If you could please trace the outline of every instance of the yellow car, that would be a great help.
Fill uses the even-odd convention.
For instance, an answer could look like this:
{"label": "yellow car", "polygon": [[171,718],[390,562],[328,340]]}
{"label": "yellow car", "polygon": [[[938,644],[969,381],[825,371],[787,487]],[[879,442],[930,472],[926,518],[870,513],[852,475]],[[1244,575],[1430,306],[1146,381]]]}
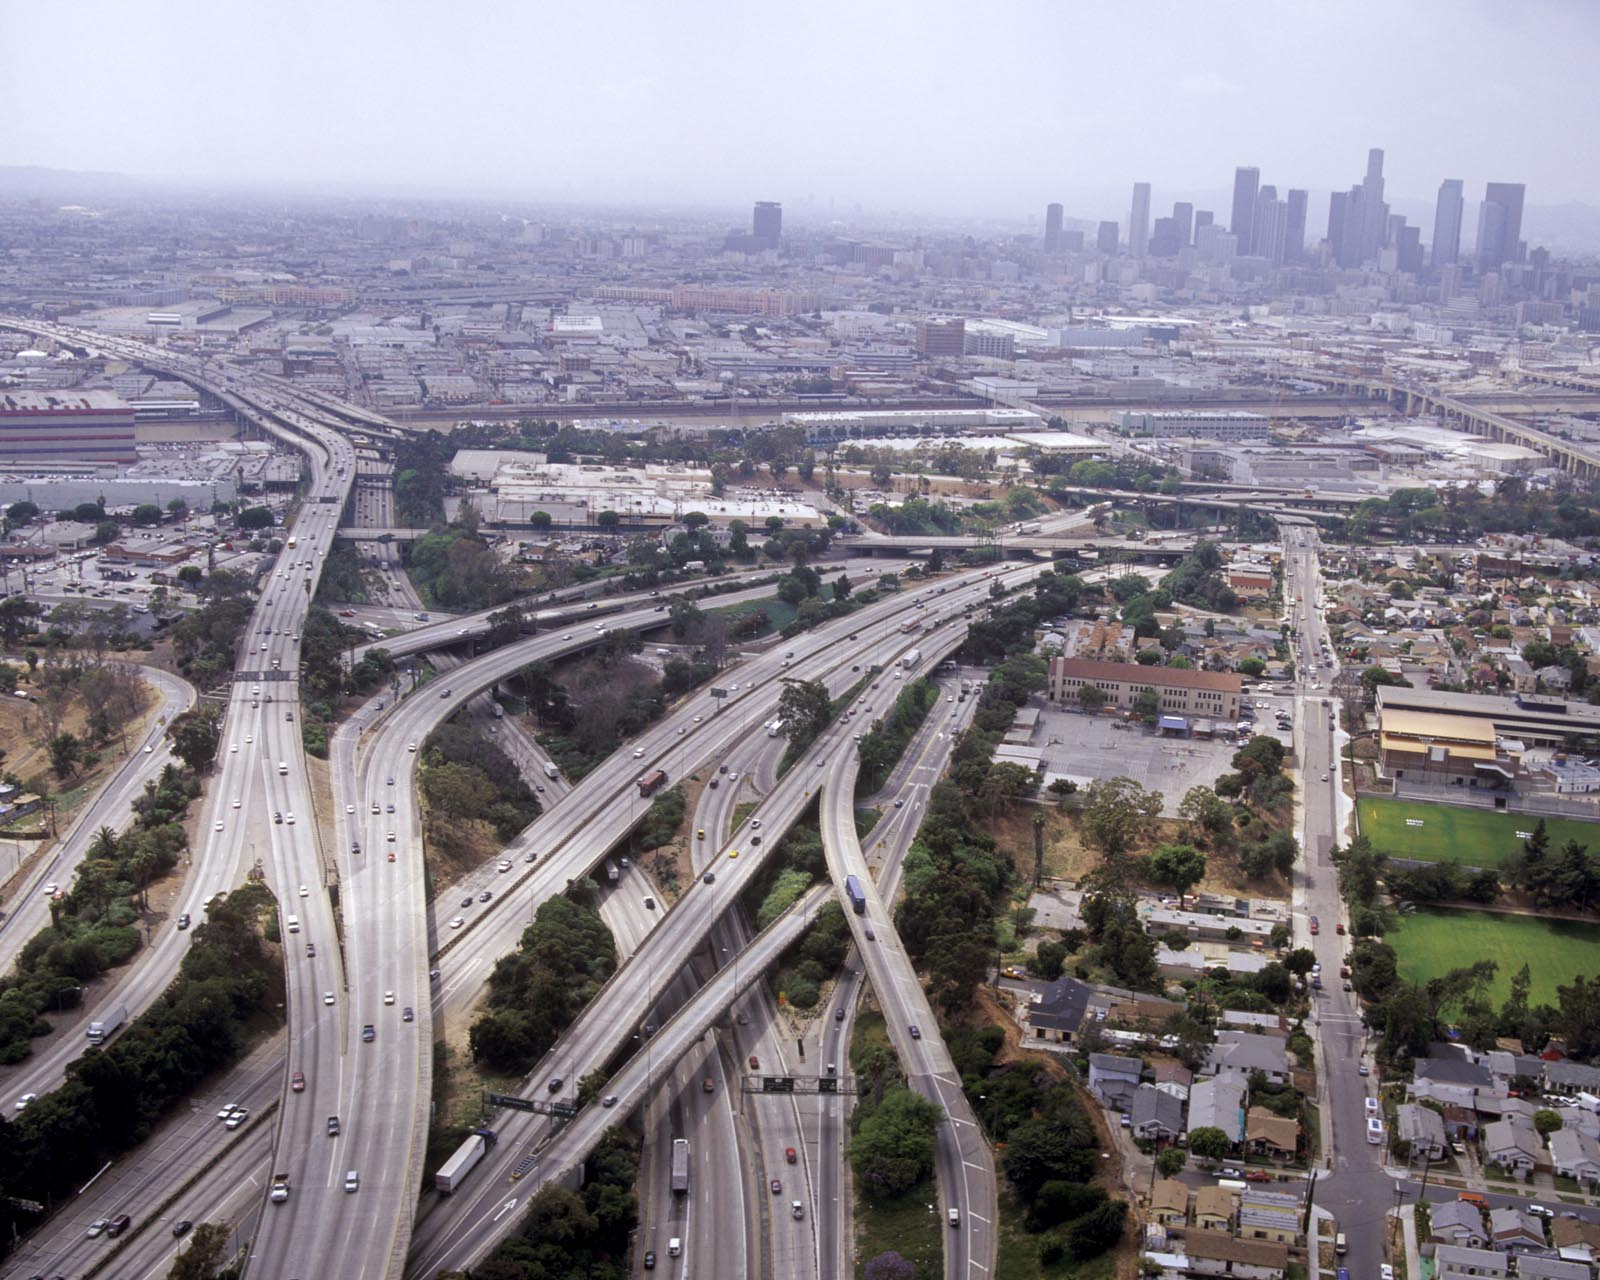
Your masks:
{"label": "yellow car", "polygon": [[697,831],[697,839],[704,840],[706,836],[704,828],[699,828]]}
{"label": "yellow car", "polygon": [[735,859],[739,856],[737,849],[730,849],[727,856],[731,859]]}

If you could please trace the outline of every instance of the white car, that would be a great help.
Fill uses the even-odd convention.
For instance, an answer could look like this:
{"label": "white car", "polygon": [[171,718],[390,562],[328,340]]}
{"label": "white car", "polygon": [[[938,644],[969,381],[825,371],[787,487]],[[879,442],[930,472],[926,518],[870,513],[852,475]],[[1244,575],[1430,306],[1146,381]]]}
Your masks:
{"label": "white car", "polygon": [[325,991],[323,995],[323,1002],[325,1006],[331,1006],[335,1004],[335,995],[333,991]]}
{"label": "white car", "polygon": [[309,896],[309,892],[308,887],[304,884],[300,884],[298,893],[301,898],[305,898]]}
{"label": "white car", "polygon": [[239,797],[234,797],[232,801],[232,808],[236,810],[241,807],[241,801]]}
{"label": "white car", "polygon": [[25,1110],[31,1102],[37,1098],[37,1094],[32,1092],[21,1095],[15,1105],[15,1110],[19,1112]]}
{"label": "white car", "polygon": [[460,916],[456,916],[450,920],[449,925],[450,929],[457,929],[461,928],[464,922],[464,918]]}
{"label": "white car", "polygon": [[643,748],[636,748],[633,753],[634,758],[641,758],[644,756],[644,752]]}
{"label": "white car", "polygon": [[390,1006],[394,1004],[395,998],[395,993],[391,990],[386,992],[385,990],[383,1002],[386,1006]]}
{"label": "white car", "polygon": [[224,822],[221,820],[217,820],[214,825],[214,831],[220,833],[224,831]]}
{"label": "white car", "polygon": [[[238,743],[231,743],[229,749],[230,753],[238,753]],[[152,748],[146,747],[146,752],[149,752]]]}

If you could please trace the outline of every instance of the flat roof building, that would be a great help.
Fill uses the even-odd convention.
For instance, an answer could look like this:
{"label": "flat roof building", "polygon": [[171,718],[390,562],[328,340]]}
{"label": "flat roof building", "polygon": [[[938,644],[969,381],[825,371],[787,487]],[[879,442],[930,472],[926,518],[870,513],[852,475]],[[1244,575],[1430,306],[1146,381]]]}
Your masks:
{"label": "flat roof building", "polygon": [[0,458],[20,460],[73,460],[122,463],[136,462],[134,409],[113,391],[92,390],[88,391],[0,391]]}
{"label": "flat roof building", "polygon": [[1237,720],[1243,683],[1237,674],[1059,657],[1050,661],[1049,672],[1051,695],[1055,701],[1077,703],[1084,688],[1093,685],[1105,695],[1104,705],[1131,710],[1144,690],[1154,690],[1160,699],[1159,712],[1166,715],[1199,716],[1230,721]]}
{"label": "flat roof building", "polygon": [[1185,438],[1238,441],[1243,440],[1266,440],[1269,434],[1270,419],[1264,415],[1241,411],[1230,412],[1208,411],[1174,411],[1158,412],[1129,410],[1115,412],[1110,416],[1117,427],[1128,434],[1164,438]]}
{"label": "flat roof building", "polygon": [[1435,716],[1488,720],[1499,738],[1513,739],[1527,746],[1562,747],[1570,737],[1600,739],[1600,706],[1558,698],[1527,695],[1505,697],[1416,688],[1407,686],[1380,686],[1376,692],[1381,726],[1386,724],[1385,716],[1395,711],[1425,712]]}

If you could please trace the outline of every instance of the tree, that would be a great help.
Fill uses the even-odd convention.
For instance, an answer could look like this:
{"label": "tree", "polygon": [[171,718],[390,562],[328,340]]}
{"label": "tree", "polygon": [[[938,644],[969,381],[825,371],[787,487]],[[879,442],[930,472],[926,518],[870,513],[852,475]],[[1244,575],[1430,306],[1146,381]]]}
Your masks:
{"label": "tree", "polygon": [[1564,1123],[1561,1116],[1556,1111],[1545,1108],[1540,1108],[1533,1113],[1532,1118],[1533,1126],[1540,1135],[1547,1135],[1562,1128]]}
{"label": "tree", "polygon": [[1161,708],[1160,694],[1154,688],[1144,688],[1136,697],[1133,706],[1133,710],[1136,716],[1147,723],[1154,724],[1159,717]]}
{"label": "tree", "polygon": [[1120,857],[1147,834],[1161,810],[1162,798],[1159,792],[1147,791],[1131,778],[1119,777],[1108,780],[1096,781],[1089,790],[1088,799],[1080,819],[1083,837],[1110,858]]}
{"label": "tree", "polygon": [[864,1268],[864,1280],[916,1280],[916,1266],[896,1251],[890,1250],[875,1256],[867,1261]]}
{"label": "tree", "polygon": [[96,529],[90,540],[95,544],[104,546],[114,542],[120,534],[120,526],[115,520],[104,520],[96,523]]}
{"label": "tree", "polygon": [[1225,1158],[1229,1152],[1231,1145],[1225,1131],[1213,1126],[1202,1126],[1190,1131],[1188,1138],[1188,1150],[1199,1158],[1210,1160],[1219,1160]]}
{"label": "tree", "polygon": [[826,685],[816,681],[790,681],[785,683],[779,702],[778,716],[784,723],[786,735],[792,743],[808,745],[829,725],[832,714],[831,701]]}
{"label": "tree", "polygon": [[1156,882],[1173,885],[1181,896],[1204,878],[1206,870],[1206,859],[1202,853],[1191,845],[1171,844],[1160,846],[1150,857],[1150,875]]}
{"label": "tree", "polygon": [[36,504],[26,500],[22,500],[12,504],[7,508],[5,518],[10,527],[19,527],[25,525],[38,517],[40,510]]}
{"label": "tree", "polygon": [[153,503],[145,503],[135,507],[131,516],[132,522],[137,525],[144,526],[159,524],[161,519],[161,510],[159,506]]}
{"label": "tree", "polygon": [[208,711],[197,708],[174,718],[167,728],[167,736],[172,740],[174,753],[196,774],[208,771],[214,760],[220,736],[219,717]]}
{"label": "tree", "polygon": [[1038,945],[1032,967],[1035,973],[1045,981],[1054,981],[1061,976],[1068,950],[1064,943],[1047,941]]}
{"label": "tree", "polygon": [[1128,1205],[1121,1200],[1108,1200],[1101,1205],[1071,1223],[1066,1230],[1066,1249],[1073,1259],[1081,1262],[1097,1257],[1114,1247],[1122,1237]]}
{"label": "tree", "polygon": [[43,613],[42,606],[20,595],[10,595],[0,600],[0,637],[7,648],[13,646],[23,637],[37,630],[36,619]]}
{"label": "tree", "polygon": [[236,523],[241,529],[250,530],[258,530],[270,528],[273,524],[273,516],[269,508],[262,506],[247,507],[239,513],[236,519]]}
{"label": "tree", "polygon": [[1156,1158],[1156,1167],[1161,1176],[1169,1178],[1174,1177],[1183,1169],[1187,1162],[1187,1153],[1184,1149],[1177,1147],[1169,1147],[1160,1152]]}
{"label": "tree", "polygon": [[1255,657],[1248,657],[1241,660],[1238,664],[1238,670],[1241,675],[1253,678],[1260,678],[1266,670],[1266,664],[1262,659]]}
{"label": "tree", "polygon": [[227,1260],[231,1230],[227,1224],[201,1223],[194,1228],[185,1248],[177,1255],[168,1274],[168,1280],[211,1280],[218,1275]]}
{"label": "tree", "polygon": [[74,774],[83,758],[82,745],[77,737],[69,732],[61,732],[49,740],[48,747],[52,770],[58,778],[64,780]]}
{"label": "tree", "polygon": [[901,1085],[886,1093],[882,1102],[861,1123],[847,1153],[853,1170],[869,1200],[881,1203],[903,1195],[932,1172],[936,1134],[944,1116],[940,1107]]}
{"label": "tree", "polygon": [[614,510],[608,509],[599,512],[594,519],[598,528],[610,531],[614,531],[620,526],[621,520],[620,514]]}
{"label": "tree", "polygon": [[1178,816],[1190,826],[1193,835],[1202,833],[1220,842],[1233,828],[1233,816],[1231,807],[1211,788],[1198,785],[1188,789],[1179,804]]}
{"label": "tree", "polygon": [[1258,776],[1275,774],[1281,772],[1286,750],[1283,743],[1274,737],[1264,735],[1255,738],[1245,747],[1236,752],[1232,759],[1232,767],[1244,778],[1246,786]]}
{"label": "tree", "polygon": [[1285,969],[1299,977],[1303,977],[1308,974],[1316,963],[1315,953],[1307,948],[1296,948],[1283,958],[1282,962]]}

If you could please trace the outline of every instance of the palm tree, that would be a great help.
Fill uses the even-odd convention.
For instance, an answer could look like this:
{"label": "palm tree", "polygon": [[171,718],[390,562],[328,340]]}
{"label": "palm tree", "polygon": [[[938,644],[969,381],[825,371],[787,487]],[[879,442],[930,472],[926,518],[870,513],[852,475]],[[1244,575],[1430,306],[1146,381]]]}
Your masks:
{"label": "palm tree", "polygon": [[88,857],[96,859],[110,859],[116,856],[118,845],[118,835],[111,827],[103,825],[96,833],[87,850]]}

